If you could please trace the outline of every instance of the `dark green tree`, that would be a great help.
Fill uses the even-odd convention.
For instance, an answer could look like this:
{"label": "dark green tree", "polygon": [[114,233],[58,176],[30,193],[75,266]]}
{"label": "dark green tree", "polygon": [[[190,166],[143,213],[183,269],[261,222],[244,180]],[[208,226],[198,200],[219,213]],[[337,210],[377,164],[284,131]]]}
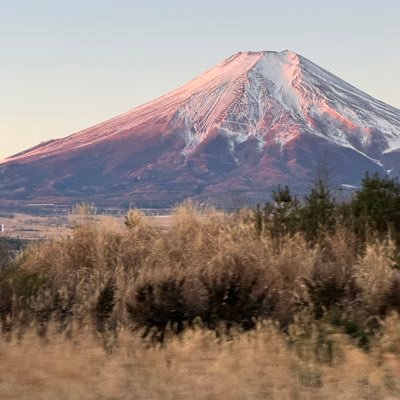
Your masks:
{"label": "dark green tree", "polygon": [[263,211],[264,217],[264,224],[270,232],[273,237],[278,238],[288,235],[293,235],[299,230],[300,216],[299,212],[300,208],[300,205],[297,197],[292,195],[288,186],[283,187],[279,186],[273,191],[271,197],[273,201],[266,203]]}
{"label": "dark green tree", "polygon": [[355,196],[348,206],[342,207],[342,215],[345,215],[347,220],[345,223],[356,233],[361,237],[365,239],[369,234],[373,232],[384,235],[388,234],[399,243],[400,235],[400,185],[398,178],[380,177],[377,173],[370,175],[367,173],[363,179],[361,189],[356,192]]}
{"label": "dark green tree", "polygon": [[315,183],[310,192],[304,199],[304,204],[301,210],[301,228],[307,240],[314,241],[317,239],[319,235],[325,232],[331,232],[335,229],[336,223],[336,203],[329,190],[325,181],[321,178]]}

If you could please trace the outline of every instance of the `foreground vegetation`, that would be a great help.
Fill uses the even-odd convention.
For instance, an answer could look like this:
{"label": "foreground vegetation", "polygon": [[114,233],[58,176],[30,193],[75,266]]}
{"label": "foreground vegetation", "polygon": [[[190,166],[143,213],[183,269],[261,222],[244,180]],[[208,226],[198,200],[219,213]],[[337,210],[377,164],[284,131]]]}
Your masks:
{"label": "foreground vegetation", "polygon": [[[337,204],[320,181],[302,204],[291,196],[288,189],[278,189],[273,202],[255,211],[245,210],[233,215],[210,210],[197,210],[191,205],[178,208],[168,231],[146,224],[140,211],[130,210],[124,227],[97,224],[86,209],[77,215],[73,234],[67,237],[30,246],[2,268],[0,273],[1,367],[0,398],[61,399],[126,399],[223,399],[320,399],[394,399],[400,397],[400,278],[397,236],[397,183],[369,176],[351,203]],[[366,199],[364,190],[372,191]]]}
{"label": "foreground vegetation", "polygon": [[398,351],[398,332],[400,320],[393,316],[385,322],[379,341],[373,350],[366,352],[357,347],[349,338],[327,326],[311,325],[307,327],[300,321],[292,327],[289,334],[284,334],[273,324],[261,324],[254,330],[233,333],[228,337],[216,339],[214,333],[203,328],[185,331],[181,337],[170,336],[166,345],[149,347],[140,336],[125,329],[118,330],[118,345],[110,352],[105,352],[100,339],[88,328],[75,330],[71,328],[70,335],[60,335],[57,329],[49,329],[46,340],[41,339],[31,331],[25,334],[22,339],[15,339],[10,342],[0,341],[1,367],[0,395],[2,399],[72,399],[96,400],[101,399],[203,399],[236,399],[398,399],[400,395],[400,384],[399,380],[400,364],[394,351]]}

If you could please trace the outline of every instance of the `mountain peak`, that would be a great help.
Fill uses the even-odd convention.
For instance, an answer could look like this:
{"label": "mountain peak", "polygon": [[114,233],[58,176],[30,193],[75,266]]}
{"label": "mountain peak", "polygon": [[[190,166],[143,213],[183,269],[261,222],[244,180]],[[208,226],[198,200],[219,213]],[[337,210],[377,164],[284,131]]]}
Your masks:
{"label": "mountain peak", "polygon": [[243,50],[236,53],[231,56],[231,57],[242,54],[256,54],[260,55],[271,54],[293,54],[297,55],[298,54],[294,52],[289,49],[285,49],[285,50],[278,51],[274,50],[260,50],[256,51],[252,50],[244,51]]}
{"label": "mountain peak", "polygon": [[[103,178],[109,176],[108,185],[116,190],[127,187],[135,191],[151,191],[161,187],[168,181],[174,188],[183,186],[188,191],[218,190],[211,185],[223,185],[224,178],[243,190],[257,190],[274,184],[295,181],[315,164],[323,152],[333,157],[338,175],[347,179],[344,183],[355,184],[367,168],[371,170],[400,172],[400,110],[376,100],[303,57],[289,50],[279,51],[250,51],[236,53],[181,87],[159,98],[112,119],[62,139],[47,142],[0,162],[0,190],[20,186],[23,194],[32,184],[28,178],[51,175],[46,182],[46,191],[61,193],[73,186],[76,193],[94,185],[99,192],[104,184]],[[81,176],[88,172],[92,182]],[[340,161],[335,161],[335,154],[339,154]],[[145,181],[151,186],[142,187]]]}
{"label": "mountain peak", "polygon": [[[223,132],[232,142],[231,147],[251,137],[255,137],[261,150],[267,142],[274,142],[282,146],[306,132],[322,137],[341,145],[353,148],[355,142],[359,151],[365,152],[372,142],[370,130],[381,130],[384,138],[382,144],[384,152],[400,147],[400,129],[398,125],[386,122],[386,115],[398,122],[398,110],[377,101],[290,50],[277,51],[240,51],[176,90],[111,120],[62,139],[43,144],[0,163],[58,154],[106,140],[108,141],[144,126],[152,126],[158,129],[178,129],[186,144],[181,154],[188,156],[216,130]],[[272,136],[264,133],[278,123],[281,129]],[[320,132],[321,120],[326,124],[324,133]],[[361,106],[349,104],[349,98]]]}
{"label": "mountain peak", "polygon": [[290,50],[286,49],[287,50],[279,51],[266,50],[258,51],[240,51],[232,55],[224,60],[220,65],[224,65],[228,63],[240,60],[259,58],[263,57],[267,57],[271,59],[276,58],[286,59],[290,60],[299,58],[298,54]]}

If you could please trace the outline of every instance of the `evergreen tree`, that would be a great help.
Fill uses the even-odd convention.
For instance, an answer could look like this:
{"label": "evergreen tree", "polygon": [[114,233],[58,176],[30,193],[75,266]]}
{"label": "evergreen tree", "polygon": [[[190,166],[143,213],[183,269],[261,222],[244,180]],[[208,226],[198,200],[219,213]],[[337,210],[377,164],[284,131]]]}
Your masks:
{"label": "evergreen tree", "polygon": [[397,178],[381,177],[376,173],[370,176],[368,172],[362,182],[362,186],[360,190],[356,192],[354,199],[350,202],[348,207],[343,207],[342,214],[347,215],[348,217],[347,225],[353,229],[357,234],[364,238],[368,235],[368,232],[376,232],[380,234],[388,234],[399,242],[400,222],[400,185]]}
{"label": "evergreen tree", "polygon": [[288,234],[293,235],[299,230],[299,215],[300,205],[297,197],[292,195],[288,186],[283,187],[279,186],[272,193],[272,202],[266,204],[264,208],[264,220],[269,230],[273,237],[279,238]]}
{"label": "evergreen tree", "polygon": [[332,196],[331,193],[323,179],[319,179],[304,200],[304,204],[301,210],[301,229],[304,233],[307,240],[313,241],[316,240],[319,234],[325,231],[332,231],[335,229],[336,221],[335,215],[336,205],[335,201]]}

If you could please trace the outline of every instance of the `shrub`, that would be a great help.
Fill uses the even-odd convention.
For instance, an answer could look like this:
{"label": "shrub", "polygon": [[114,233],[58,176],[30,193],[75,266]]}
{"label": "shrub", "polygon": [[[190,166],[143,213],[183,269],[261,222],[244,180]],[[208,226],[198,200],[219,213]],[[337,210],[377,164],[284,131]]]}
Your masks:
{"label": "shrub", "polygon": [[393,275],[387,291],[386,291],[384,296],[382,308],[385,314],[387,314],[391,311],[395,311],[400,312],[400,274],[397,270],[393,272]]}
{"label": "shrub", "polygon": [[137,327],[144,328],[143,338],[150,334],[153,339],[157,339],[163,341],[166,331],[169,326],[177,333],[182,332],[184,325],[192,320],[195,315],[191,312],[190,308],[185,300],[184,291],[184,287],[185,279],[177,279],[173,277],[169,277],[159,282],[146,282],[139,284],[131,300],[127,302],[127,309],[131,319]]}
{"label": "shrub", "polygon": [[203,277],[202,282],[206,290],[206,307],[201,317],[208,327],[214,329],[223,324],[228,330],[234,326],[240,327],[246,329],[250,329],[254,327],[257,319],[263,317],[268,318],[268,306],[271,307],[271,304],[266,305],[267,288],[260,288],[259,282],[260,276],[256,276],[250,278],[239,272],[225,272],[217,277],[209,279]]}
{"label": "shrub", "polygon": [[114,284],[110,279],[106,284],[100,291],[99,295],[98,295],[94,311],[94,315],[97,329],[99,331],[104,331],[107,323],[113,311],[115,305],[116,299],[116,289]]}

